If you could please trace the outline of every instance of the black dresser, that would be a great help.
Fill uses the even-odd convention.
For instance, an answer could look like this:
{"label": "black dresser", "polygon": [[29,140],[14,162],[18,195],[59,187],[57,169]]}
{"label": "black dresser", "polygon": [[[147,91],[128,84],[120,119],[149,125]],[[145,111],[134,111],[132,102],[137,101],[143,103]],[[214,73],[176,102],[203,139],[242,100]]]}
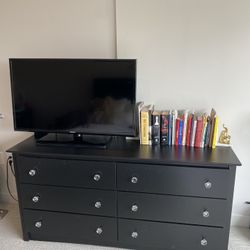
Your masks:
{"label": "black dresser", "polygon": [[112,143],[108,149],[93,149],[89,148],[37,145],[32,137],[8,150],[13,153],[21,219],[24,240],[38,240],[80,243],[138,249],[197,250],[201,249],[218,250],[227,250],[228,242],[236,166],[242,165],[230,147],[218,147],[214,149],[198,149],[183,147],[159,147],[141,146],[135,141]]}

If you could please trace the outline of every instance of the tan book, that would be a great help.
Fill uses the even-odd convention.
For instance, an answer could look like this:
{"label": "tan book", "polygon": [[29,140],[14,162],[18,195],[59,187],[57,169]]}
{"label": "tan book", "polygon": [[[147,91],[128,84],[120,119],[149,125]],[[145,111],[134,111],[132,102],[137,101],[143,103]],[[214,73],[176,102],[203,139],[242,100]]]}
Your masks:
{"label": "tan book", "polygon": [[140,116],[140,133],[141,131],[140,143],[144,145],[148,145],[149,143],[149,109],[150,105],[146,106],[145,106],[141,109]]}
{"label": "tan book", "polygon": [[183,146],[186,145],[186,141],[187,129],[187,119],[189,114],[188,110],[184,110],[183,119],[184,124],[183,125],[183,133],[182,144]]}
{"label": "tan book", "polygon": [[144,102],[138,102],[136,105],[136,133],[140,140],[141,142],[141,114],[140,116],[141,112],[141,111],[144,106]]}

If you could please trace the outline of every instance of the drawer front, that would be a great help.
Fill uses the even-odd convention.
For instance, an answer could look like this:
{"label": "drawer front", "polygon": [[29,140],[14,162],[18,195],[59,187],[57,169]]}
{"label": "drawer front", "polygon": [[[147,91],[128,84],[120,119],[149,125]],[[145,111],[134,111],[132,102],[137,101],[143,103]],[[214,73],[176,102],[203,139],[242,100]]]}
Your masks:
{"label": "drawer front", "polygon": [[90,216],[73,214],[61,213],[27,210],[23,210],[24,227],[25,233],[29,235],[29,239],[34,240],[61,241],[66,242],[70,242],[83,243],[91,241],[96,244],[102,244],[102,242],[106,242],[113,241],[117,239],[117,223],[115,218],[109,218]]}
{"label": "drawer front", "polygon": [[173,196],[165,195],[145,194],[122,192],[118,192],[118,216],[123,218],[140,219],[145,220],[160,221],[182,223],[204,225],[215,226],[219,226],[223,227],[226,221],[226,217],[227,201],[225,200],[203,198],[189,197]]}
{"label": "drawer front", "polygon": [[184,225],[178,224],[174,224],[154,222],[148,222],[132,220],[119,219],[118,225],[119,239],[121,243],[133,245],[135,249],[143,249],[144,247],[161,248],[168,250],[176,249],[177,250],[200,250],[204,249],[213,250],[227,250],[227,245],[226,234],[223,228],[219,228],[205,227]]}
{"label": "drawer front", "polygon": [[85,214],[89,214],[109,216],[116,216],[116,193],[113,191],[97,190],[77,188],[61,187],[45,186],[25,184],[21,184],[21,194],[22,204],[24,208],[37,209],[55,211],[68,212]]}
{"label": "drawer front", "polygon": [[108,162],[80,161],[82,160],[69,160],[55,159],[39,158],[19,156],[17,159],[17,166],[20,178],[20,182],[25,183],[39,184],[46,185],[57,185],[77,187],[99,188],[106,189],[115,189],[115,164]]}
{"label": "drawer front", "polygon": [[118,185],[118,189],[122,191],[130,191],[154,193],[168,194],[181,195],[205,197],[226,198],[230,195],[228,192],[230,183],[229,182],[229,170],[225,169],[212,169],[195,167],[181,167],[157,165],[135,164],[120,163],[117,167],[118,175],[117,173],[118,179],[117,181]]}

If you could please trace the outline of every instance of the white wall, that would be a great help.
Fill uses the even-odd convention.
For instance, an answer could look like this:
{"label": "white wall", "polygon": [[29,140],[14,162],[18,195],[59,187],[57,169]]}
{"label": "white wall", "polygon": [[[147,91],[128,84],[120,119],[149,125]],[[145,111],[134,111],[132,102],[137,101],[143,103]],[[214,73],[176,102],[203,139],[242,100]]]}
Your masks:
{"label": "white wall", "polygon": [[[8,58],[13,57],[65,57],[110,58],[114,57],[115,53],[114,49],[115,45],[114,24],[114,0],[108,0],[39,0],[0,0],[0,103],[0,113],[5,113],[5,119],[0,121],[0,152],[5,149],[26,137],[30,135],[29,133],[21,133],[13,132],[13,127],[9,73]],[[0,170],[0,198],[5,199],[7,192],[5,186],[5,171],[3,165],[6,157],[0,154],[0,159],[3,158]],[[12,184],[12,190],[16,186]]]}
{"label": "white wall", "polygon": [[[122,58],[138,58],[138,99],[150,103],[155,103],[158,108],[181,108],[208,109],[215,107],[222,121],[229,127],[232,137],[232,146],[244,165],[238,168],[236,182],[233,212],[235,222],[248,226],[250,222],[250,207],[244,205],[244,200],[250,200],[250,167],[249,150],[250,132],[248,128],[250,121],[250,101],[248,97],[250,89],[250,0],[117,0],[117,14],[118,56]],[[115,42],[114,0],[7,0],[0,0],[0,111],[6,115],[5,119],[0,121],[0,146],[3,150],[26,137],[28,133],[18,133],[13,131],[8,62],[8,57],[115,57]],[[3,179],[0,169],[0,186]],[[2,193],[6,194],[6,188]]]}
{"label": "white wall", "polygon": [[236,182],[233,211],[234,223],[249,226],[250,222],[250,206],[243,203],[250,198],[250,160],[249,156],[250,150],[250,132],[249,128],[250,120],[250,0],[162,0],[117,0],[118,57],[138,58],[138,99],[151,103],[155,103],[158,108],[191,108],[198,109],[202,108],[209,109],[213,107],[217,110],[219,117],[229,128],[232,138],[232,145],[239,158],[244,166],[238,168]]}

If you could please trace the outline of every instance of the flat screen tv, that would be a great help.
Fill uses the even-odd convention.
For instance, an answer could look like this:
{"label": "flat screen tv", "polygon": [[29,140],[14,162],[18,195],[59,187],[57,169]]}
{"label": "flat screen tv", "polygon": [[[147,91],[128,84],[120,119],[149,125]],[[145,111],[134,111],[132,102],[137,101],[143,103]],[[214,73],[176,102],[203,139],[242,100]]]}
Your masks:
{"label": "flat screen tv", "polygon": [[55,133],[85,134],[98,135],[110,135],[131,136],[135,136],[135,113],[136,91],[136,60],[132,59],[28,59],[9,59],[10,67],[14,125],[15,130],[20,131]]}

